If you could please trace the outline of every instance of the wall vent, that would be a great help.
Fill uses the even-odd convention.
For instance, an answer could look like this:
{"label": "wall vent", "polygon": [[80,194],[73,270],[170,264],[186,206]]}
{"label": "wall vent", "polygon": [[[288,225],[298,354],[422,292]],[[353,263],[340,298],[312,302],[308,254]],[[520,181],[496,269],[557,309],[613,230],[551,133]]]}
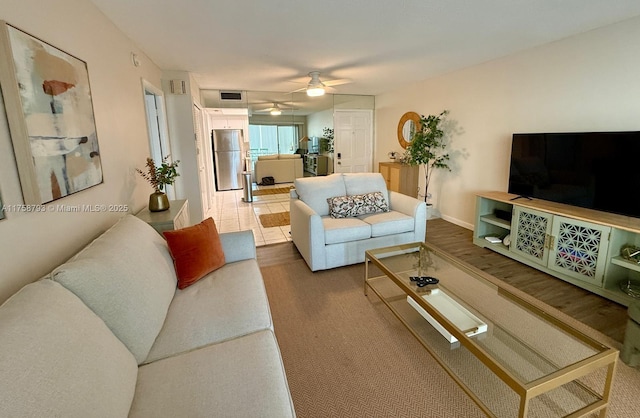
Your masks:
{"label": "wall vent", "polygon": [[186,94],[186,82],[183,80],[170,80],[170,90],[172,94],[177,94],[179,95]]}
{"label": "wall vent", "polygon": [[240,91],[220,91],[220,100],[223,101],[242,101],[242,92]]}

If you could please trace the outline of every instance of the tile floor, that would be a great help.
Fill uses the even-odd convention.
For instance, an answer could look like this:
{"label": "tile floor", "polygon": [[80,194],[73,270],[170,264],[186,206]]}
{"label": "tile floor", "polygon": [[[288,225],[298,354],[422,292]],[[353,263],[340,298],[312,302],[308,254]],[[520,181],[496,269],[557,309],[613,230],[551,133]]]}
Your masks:
{"label": "tile floor", "polygon": [[[261,225],[258,216],[265,213],[273,213],[289,211],[289,194],[282,194],[253,196],[253,202],[249,203],[243,201],[243,190],[234,190],[232,191],[218,191],[215,195],[214,206],[209,214],[214,220],[219,232],[227,232],[251,229],[255,238],[256,246],[285,242],[291,240],[290,233],[290,225],[279,227],[266,228]],[[284,188],[290,187],[293,183],[284,183],[271,186],[257,186],[254,182],[253,189]]]}

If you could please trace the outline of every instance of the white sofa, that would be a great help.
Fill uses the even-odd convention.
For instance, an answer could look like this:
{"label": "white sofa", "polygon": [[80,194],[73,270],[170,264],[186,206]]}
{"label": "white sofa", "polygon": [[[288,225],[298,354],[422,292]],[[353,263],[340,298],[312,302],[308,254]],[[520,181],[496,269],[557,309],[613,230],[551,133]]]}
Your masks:
{"label": "white sofa", "polygon": [[[323,270],[364,261],[364,251],[370,249],[404,243],[424,241],[426,232],[427,212],[425,203],[413,197],[387,190],[384,178],[378,173],[338,173],[327,176],[296,179],[290,195],[290,218],[292,240],[312,271]],[[379,191],[386,201],[390,210],[386,212],[379,212],[343,218],[332,218],[327,199],[340,196],[351,196],[367,194]]]}
{"label": "white sofa", "polygon": [[274,154],[270,155],[258,156],[258,160],[255,162],[254,171],[254,181],[259,184],[263,177],[274,177],[275,183],[292,183],[296,178],[303,177],[303,161],[300,154]]}
{"label": "white sofa", "polygon": [[226,264],[189,287],[179,291],[172,259],[164,239],[140,219],[128,214],[66,263],[55,269],[48,277],[27,285],[0,306],[0,416],[5,417],[231,417],[291,417],[295,414],[272,322],[266,293],[258,265],[251,231],[221,234]]}

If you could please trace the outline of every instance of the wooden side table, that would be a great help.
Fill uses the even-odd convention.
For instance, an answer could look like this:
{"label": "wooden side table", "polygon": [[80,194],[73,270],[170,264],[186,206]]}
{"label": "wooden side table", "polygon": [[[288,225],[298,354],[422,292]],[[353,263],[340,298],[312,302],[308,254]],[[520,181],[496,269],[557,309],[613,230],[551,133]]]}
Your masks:
{"label": "wooden side table", "polygon": [[178,229],[190,226],[188,206],[188,200],[172,200],[170,203],[170,207],[168,210],[159,212],[152,212],[147,208],[140,211],[136,216],[149,224],[161,234],[164,231]]}

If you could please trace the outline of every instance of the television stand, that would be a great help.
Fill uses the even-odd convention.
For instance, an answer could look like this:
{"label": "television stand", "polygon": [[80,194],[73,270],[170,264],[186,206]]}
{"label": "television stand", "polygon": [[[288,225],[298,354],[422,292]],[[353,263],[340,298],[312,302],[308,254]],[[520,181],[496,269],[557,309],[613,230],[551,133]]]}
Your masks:
{"label": "television stand", "polygon": [[[623,258],[620,254],[622,247],[628,244],[640,245],[640,219],[538,199],[518,200],[519,196],[502,192],[487,192],[477,194],[475,224],[473,242],[480,247],[487,248],[587,290],[626,306],[637,300],[620,289],[631,281],[640,281],[640,264]],[[496,243],[489,242],[485,237],[496,237],[501,240]],[[511,221],[500,215],[506,212],[512,214]]]}

